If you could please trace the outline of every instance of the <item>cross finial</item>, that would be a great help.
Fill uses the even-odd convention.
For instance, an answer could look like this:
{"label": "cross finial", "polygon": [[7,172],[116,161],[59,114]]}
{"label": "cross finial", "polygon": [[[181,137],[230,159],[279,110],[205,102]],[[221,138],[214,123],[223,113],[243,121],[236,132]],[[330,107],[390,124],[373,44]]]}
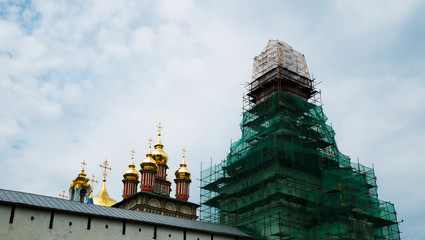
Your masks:
{"label": "cross finial", "polygon": [[94,184],[99,182],[96,180],[95,179],[95,175],[93,174],[91,179],[88,180],[92,183],[90,184],[91,186],[92,192],[94,188]]}
{"label": "cross finial", "polygon": [[134,159],[134,157],[135,153],[136,153],[134,149],[133,149],[130,151],[132,155],[132,159]]}
{"label": "cross finial", "polygon": [[85,163],[85,159],[82,163],[81,161],[82,167],[82,171],[86,170],[84,169],[87,164]]}
{"label": "cross finial", "polygon": [[60,193],[59,196],[60,197],[64,199],[67,199],[69,197],[65,195],[65,190],[63,190],[61,195]]}
{"label": "cross finial", "polygon": [[182,149],[183,157],[182,161],[181,166],[185,166],[186,165],[185,160],[185,155],[187,151],[184,147]]}
{"label": "cross finial", "polygon": [[149,138],[148,141],[149,145],[149,149],[151,149],[152,141],[153,141],[152,138]]}
{"label": "cross finial", "polygon": [[182,150],[183,154],[183,158],[185,158],[185,155],[187,151],[183,146]]}
{"label": "cross finial", "polygon": [[100,166],[102,168],[104,168],[103,176],[105,181],[106,180],[106,176],[107,176],[106,170],[112,170],[112,168],[107,166],[109,166],[109,165],[107,161],[107,159],[105,159],[104,163],[103,161],[103,166],[101,163]]}
{"label": "cross finial", "polygon": [[158,135],[161,135],[161,131],[163,128],[161,125],[160,121],[157,127],[158,129]]}

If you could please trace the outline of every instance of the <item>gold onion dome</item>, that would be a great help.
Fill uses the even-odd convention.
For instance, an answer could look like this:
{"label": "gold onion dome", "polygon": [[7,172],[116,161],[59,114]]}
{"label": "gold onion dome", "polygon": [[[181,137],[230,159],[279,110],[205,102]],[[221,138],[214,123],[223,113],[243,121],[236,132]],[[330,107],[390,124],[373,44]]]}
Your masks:
{"label": "gold onion dome", "polygon": [[147,154],[146,153],[146,158],[142,161],[140,165],[143,171],[144,170],[156,170],[157,166],[156,162],[153,157],[153,155],[151,151],[151,145],[152,139],[149,139],[149,150]]}
{"label": "gold onion dome", "polygon": [[127,169],[123,175],[124,177],[124,179],[137,180],[138,180],[139,176],[139,174],[137,170],[135,168],[134,159],[134,155],[135,151],[133,149],[132,152],[132,157],[131,162],[128,169]]}
{"label": "gold onion dome", "polygon": [[76,188],[76,189],[80,187],[81,185],[84,188],[90,188],[89,181],[88,177],[87,179],[83,168],[76,178],[72,181],[74,182],[69,186],[72,188]]}
{"label": "gold onion dome", "polygon": [[161,131],[162,127],[160,123],[158,126],[158,140],[157,144],[154,145],[154,149],[152,153],[153,158],[157,161],[157,165],[158,164],[166,165],[168,161],[168,156],[163,149],[163,145],[161,141]]}
{"label": "gold onion dome", "polygon": [[93,202],[94,204],[104,206],[109,207],[118,202],[111,198],[107,192],[106,187],[106,181],[104,178],[103,183],[103,185],[99,193],[94,197],[93,198]]}
{"label": "gold onion dome", "polygon": [[93,202],[94,204],[104,206],[109,207],[115,204],[116,202],[115,200],[111,198],[107,192],[106,187],[106,182],[107,170],[112,170],[112,168],[107,166],[109,166],[109,165],[106,159],[100,166],[102,168],[104,168],[103,177],[103,184],[101,189],[99,193],[93,198]]}
{"label": "gold onion dome", "polygon": [[190,172],[187,168],[187,165],[185,161],[185,154],[186,150],[183,149],[183,157],[181,165],[180,163],[180,167],[175,173],[175,175],[177,179],[185,179],[190,181],[191,180],[190,177],[191,173]]}

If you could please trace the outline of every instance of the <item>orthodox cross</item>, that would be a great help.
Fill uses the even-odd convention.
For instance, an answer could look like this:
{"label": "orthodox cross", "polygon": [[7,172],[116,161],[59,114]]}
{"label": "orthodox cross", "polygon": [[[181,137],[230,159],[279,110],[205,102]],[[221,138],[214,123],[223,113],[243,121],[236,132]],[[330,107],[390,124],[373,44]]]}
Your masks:
{"label": "orthodox cross", "polygon": [[134,149],[133,149],[130,151],[132,155],[132,159],[134,159],[134,157],[135,153],[136,153]]}
{"label": "orthodox cross", "polygon": [[82,167],[82,171],[84,171],[84,169],[87,164],[86,164],[84,160],[82,163],[81,161]]}
{"label": "orthodox cross", "polygon": [[148,139],[149,145],[149,149],[151,149],[152,141],[153,141],[152,138],[150,138]]}
{"label": "orthodox cross", "polygon": [[164,128],[160,125],[162,124],[160,122],[158,126],[157,125],[158,131],[158,135],[161,135],[161,130]]}
{"label": "orthodox cross", "polygon": [[95,176],[93,173],[91,180],[89,177],[89,181],[91,182],[90,186],[91,185],[92,192],[94,188],[94,184],[99,182],[96,180],[95,181]]}
{"label": "orthodox cross", "polygon": [[187,151],[185,148],[182,148],[183,156],[184,159],[185,157],[185,155]]}
{"label": "orthodox cross", "polygon": [[59,196],[60,197],[64,199],[67,199],[69,197],[65,195],[65,190],[63,190],[61,195],[60,193]]}
{"label": "orthodox cross", "polygon": [[109,166],[109,165],[106,159],[105,160],[103,163],[103,166],[101,163],[100,166],[102,168],[104,168],[103,177],[104,175],[104,181],[106,178],[107,174],[106,170],[112,170],[112,168],[107,166]]}

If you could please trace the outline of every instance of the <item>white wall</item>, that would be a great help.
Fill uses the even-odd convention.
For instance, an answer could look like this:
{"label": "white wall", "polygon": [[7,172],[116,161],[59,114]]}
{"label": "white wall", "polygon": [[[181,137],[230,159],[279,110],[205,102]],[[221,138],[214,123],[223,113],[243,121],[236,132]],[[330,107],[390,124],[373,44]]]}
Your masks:
{"label": "white wall", "polygon": [[[123,239],[153,239],[154,233],[154,225],[126,221],[125,234],[123,236],[123,221],[105,218],[91,217],[91,225],[89,230],[87,226],[89,216],[68,213],[54,212],[54,216],[52,229],[49,229],[51,211],[24,207],[16,207],[12,225],[9,222],[12,207],[2,204],[0,207],[0,240],[20,240],[24,239],[41,240],[91,240],[100,239],[104,240]],[[157,226],[157,240],[182,240],[184,235],[184,230],[177,228],[170,228],[163,226]],[[186,240],[211,240],[211,233],[198,232],[190,230],[186,230]],[[233,240],[236,238],[214,234],[214,240]]]}

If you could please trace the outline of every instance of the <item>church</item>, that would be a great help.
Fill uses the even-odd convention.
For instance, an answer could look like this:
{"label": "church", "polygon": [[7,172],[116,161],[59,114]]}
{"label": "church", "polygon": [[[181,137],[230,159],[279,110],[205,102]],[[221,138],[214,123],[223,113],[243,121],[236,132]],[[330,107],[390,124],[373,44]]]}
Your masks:
{"label": "church", "polygon": [[[103,181],[101,190],[97,195],[93,196],[94,175],[90,180],[85,172],[85,162],[82,162],[82,169],[70,186],[69,193],[69,199],[64,199],[15,191],[0,189],[0,221],[0,239],[96,239],[155,239],[212,240],[253,239],[252,237],[233,227],[221,224],[209,223],[198,221],[196,213],[199,205],[188,201],[191,178],[191,174],[187,167],[184,148],[182,161],[179,168],[175,172],[176,193],[174,198],[170,197],[171,187],[171,182],[167,177],[168,163],[168,157],[164,150],[164,146],[161,141],[161,132],[162,126],[158,124],[158,141],[151,150],[152,140],[149,138],[149,148],[145,158],[140,164],[140,170],[137,172],[134,160],[134,150],[132,150],[132,158],[128,168],[123,175],[123,199],[118,202],[110,197],[106,189],[106,182],[107,170],[112,170],[106,160],[99,166],[103,169]],[[66,197],[63,193],[60,197]]]}
{"label": "church", "polygon": [[71,184],[69,191],[69,200],[90,203],[103,206],[139,211],[144,211],[163,215],[176,217],[193,220],[197,219],[196,212],[199,205],[188,201],[191,178],[191,174],[187,167],[185,159],[185,149],[183,149],[183,158],[179,169],[176,170],[174,181],[176,185],[176,189],[175,198],[170,197],[171,189],[171,181],[167,178],[168,162],[168,156],[164,150],[164,146],[161,140],[161,133],[162,127],[160,123],[158,126],[158,139],[152,151],[152,139],[149,139],[149,148],[145,158],[140,164],[140,170],[136,171],[136,166],[134,162],[134,150],[132,150],[132,158],[127,170],[123,173],[123,189],[122,200],[118,202],[111,198],[107,192],[106,187],[106,182],[107,170],[111,170],[106,160],[99,166],[104,169],[103,176],[103,184],[99,193],[93,197],[93,186],[89,184],[89,180],[93,183],[97,181],[88,178],[84,171],[85,161],[81,171]]}

